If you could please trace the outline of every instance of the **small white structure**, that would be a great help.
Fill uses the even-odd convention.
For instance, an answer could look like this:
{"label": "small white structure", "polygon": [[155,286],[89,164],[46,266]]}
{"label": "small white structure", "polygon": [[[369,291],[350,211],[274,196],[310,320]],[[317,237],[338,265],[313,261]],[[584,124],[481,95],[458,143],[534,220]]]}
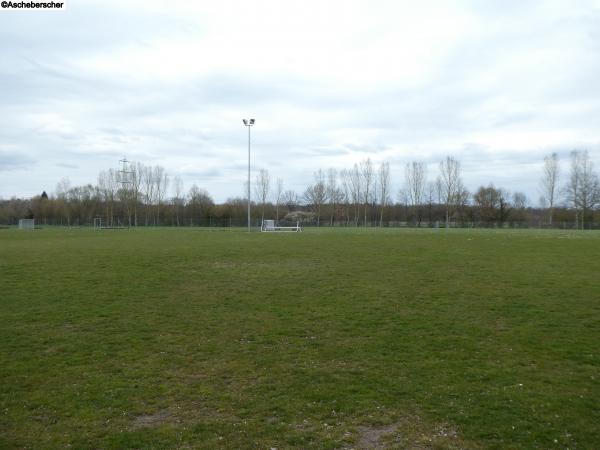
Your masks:
{"label": "small white structure", "polygon": [[33,219],[20,219],[19,222],[19,229],[28,230],[34,230],[35,228],[35,220]]}
{"label": "small white structure", "polygon": [[302,231],[299,220],[296,224],[296,226],[280,226],[275,224],[275,220],[263,220],[261,227],[261,232],[298,232]]}
{"label": "small white structure", "polygon": [[102,229],[102,219],[99,217],[95,217],[94,220],[94,224],[93,229],[96,231],[98,231]]}

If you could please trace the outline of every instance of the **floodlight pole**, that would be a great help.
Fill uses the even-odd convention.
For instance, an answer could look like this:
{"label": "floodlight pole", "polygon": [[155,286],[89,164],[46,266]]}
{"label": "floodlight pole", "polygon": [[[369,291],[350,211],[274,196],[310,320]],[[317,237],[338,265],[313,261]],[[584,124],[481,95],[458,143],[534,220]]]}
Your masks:
{"label": "floodlight pole", "polygon": [[248,232],[252,231],[251,230],[251,194],[250,183],[251,177],[250,164],[251,134],[250,128],[254,125],[254,119],[248,119],[250,120],[243,119],[243,123],[248,129],[248,180],[247,185],[248,183],[247,190],[248,201],[247,210],[247,220]]}

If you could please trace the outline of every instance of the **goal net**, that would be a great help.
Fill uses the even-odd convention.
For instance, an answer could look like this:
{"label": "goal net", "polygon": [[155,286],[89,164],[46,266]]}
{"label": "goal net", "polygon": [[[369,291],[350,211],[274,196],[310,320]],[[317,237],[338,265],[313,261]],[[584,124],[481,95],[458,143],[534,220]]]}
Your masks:
{"label": "goal net", "polygon": [[29,230],[33,230],[35,228],[34,219],[20,219],[19,222],[19,229]]}
{"label": "goal net", "polygon": [[264,220],[262,226],[261,230],[264,231],[275,231],[275,221],[273,220]]}

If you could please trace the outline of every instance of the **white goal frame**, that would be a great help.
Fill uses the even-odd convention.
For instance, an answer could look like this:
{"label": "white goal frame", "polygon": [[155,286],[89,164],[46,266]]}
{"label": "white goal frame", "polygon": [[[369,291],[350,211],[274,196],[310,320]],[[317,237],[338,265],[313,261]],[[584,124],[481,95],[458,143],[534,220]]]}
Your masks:
{"label": "white goal frame", "polygon": [[275,224],[275,220],[269,219],[267,220],[263,220],[261,226],[261,232],[301,232],[302,230],[301,226],[299,221],[297,221],[296,226],[280,226]]}
{"label": "white goal frame", "polygon": [[35,228],[35,219],[19,219],[19,229],[24,230],[34,230]]}
{"label": "white goal frame", "polygon": [[101,230],[102,228],[102,218],[98,217],[95,217],[94,220],[93,229],[96,230]]}

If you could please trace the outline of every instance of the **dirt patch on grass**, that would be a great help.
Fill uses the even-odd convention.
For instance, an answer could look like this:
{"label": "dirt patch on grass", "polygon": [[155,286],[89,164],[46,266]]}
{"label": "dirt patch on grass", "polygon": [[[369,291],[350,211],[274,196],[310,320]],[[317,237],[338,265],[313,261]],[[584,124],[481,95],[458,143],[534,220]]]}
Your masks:
{"label": "dirt patch on grass", "polygon": [[159,426],[163,424],[174,420],[169,411],[164,410],[151,414],[145,414],[137,416],[133,420],[133,424],[134,428],[146,428]]}
{"label": "dirt patch on grass", "polygon": [[376,427],[362,426],[358,427],[359,437],[356,447],[358,449],[386,449],[383,439],[386,435],[390,435],[397,430],[397,425],[389,425],[382,427]]}
{"label": "dirt patch on grass", "polygon": [[457,430],[448,424],[441,424],[433,425],[416,416],[412,416],[388,425],[380,426],[372,426],[364,425],[357,427],[358,436],[355,445],[349,448],[360,450],[372,449],[376,450],[383,449],[414,449],[431,450],[446,449],[450,450],[467,449],[479,449],[478,445],[468,442],[461,438]]}
{"label": "dirt patch on grass", "polygon": [[191,426],[198,423],[240,424],[244,420],[232,414],[210,408],[204,405],[193,402],[187,403],[179,403],[170,407],[165,408],[152,413],[147,413],[136,415],[131,417],[130,427],[134,429],[159,427],[163,425],[167,425],[175,427],[184,426]]}

